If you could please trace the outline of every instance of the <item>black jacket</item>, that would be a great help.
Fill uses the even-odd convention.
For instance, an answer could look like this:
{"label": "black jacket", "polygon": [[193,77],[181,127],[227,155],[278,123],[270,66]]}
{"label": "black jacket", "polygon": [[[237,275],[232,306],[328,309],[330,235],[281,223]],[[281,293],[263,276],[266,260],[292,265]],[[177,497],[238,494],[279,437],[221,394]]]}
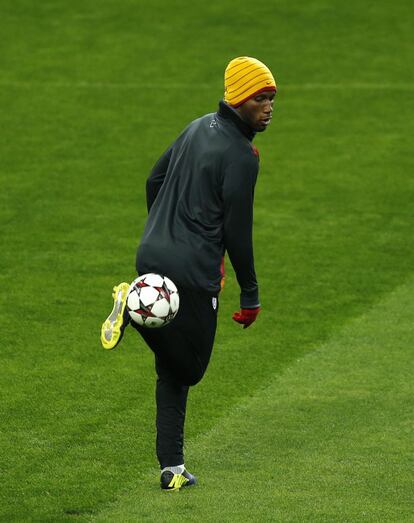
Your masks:
{"label": "black jacket", "polygon": [[259,166],[258,154],[251,142],[255,134],[232,108],[221,101],[218,112],[206,115],[192,122],[156,163],[147,181],[147,204],[149,213],[137,255],[137,270],[139,274],[150,272],[163,274],[171,278],[177,285],[205,291],[212,295],[218,295],[221,280],[220,265],[222,256],[227,252],[234,268],[241,291],[240,306],[250,309],[259,305],[258,287],[254,267],[252,236],[254,190]]}

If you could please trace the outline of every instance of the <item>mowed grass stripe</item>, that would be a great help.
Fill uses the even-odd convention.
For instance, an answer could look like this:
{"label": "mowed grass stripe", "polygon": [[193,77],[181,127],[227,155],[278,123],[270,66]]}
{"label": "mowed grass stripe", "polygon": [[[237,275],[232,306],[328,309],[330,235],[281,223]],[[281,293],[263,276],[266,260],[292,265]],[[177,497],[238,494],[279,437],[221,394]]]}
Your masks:
{"label": "mowed grass stripe", "polygon": [[265,389],[255,395],[248,404],[240,405],[208,433],[193,441],[187,450],[188,465],[199,477],[199,487],[177,494],[159,493],[154,469],[137,477],[136,489],[123,497],[118,504],[103,512],[92,521],[183,521],[256,521],[311,522],[413,521],[412,489],[413,485],[412,399],[412,347],[414,343],[414,279],[393,292],[367,313],[349,323],[339,335],[295,363]]}
{"label": "mowed grass stripe", "polygon": [[[159,86],[155,83],[141,82],[92,82],[88,81],[68,82],[37,82],[15,81],[0,81],[0,88],[47,88],[55,88],[59,89],[64,88],[86,89],[90,88],[95,89],[118,89],[122,90],[127,89],[155,89]],[[403,90],[410,91],[414,90],[414,83],[372,83],[360,82],[350,83],[346,82],[334,83],[305,83],[301,84],[291,83],[278,83],[278,91],[283,90],[349,90],[378,90],[382,91]],[[168,83],[168,89],[201,89],[221,91],[222,87],[222,82],[202,83],[195,83],[181,82],[179,83]]]}

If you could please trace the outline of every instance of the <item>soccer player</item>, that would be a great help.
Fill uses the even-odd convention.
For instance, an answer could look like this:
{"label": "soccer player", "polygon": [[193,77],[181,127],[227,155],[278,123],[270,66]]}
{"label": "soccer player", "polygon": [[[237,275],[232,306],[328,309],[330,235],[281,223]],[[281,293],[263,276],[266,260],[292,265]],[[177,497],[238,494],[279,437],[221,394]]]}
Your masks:
{"label": "soccer player", "polygon": [[[189,388],[201,380],[208,365],[215,337],[218,307],[218,297],[221,287],[223,257],[226,250],[234,268],[240,289],[240,311],[233,314],[233,319],[246,328],[254,322],[260,310],[259,295],[254,266],[252,236],[254,190],[259,167],[259,154],[252,141],[256,133],[265,131],[271,122],[274,99],[277,88],[271,72],[262,62],[250,57],[237,57],[230,62],[225,71],[225,94],[216,113],[208,114],[190,123],[156,163],[147,181],[146,190],[148,217],[137,253],[136,266],[138,274],[155,273],[167,276],[179,287],[180,306],[177,316],[169,325],[158,329],[150,329],[131,323],[155,354],[157,378],[156,389],[156,425],[157,431],[156,450],[161,469],[161,488],[170,491],[195,484],[195,477],[186,470],[184,463],[183,446],[186,405]],[[130,319],[126,309],[127,283],[122,283],[113,288],[114,308],[102,326],[101,341],[104,348],[111,349],[117,346]]]}

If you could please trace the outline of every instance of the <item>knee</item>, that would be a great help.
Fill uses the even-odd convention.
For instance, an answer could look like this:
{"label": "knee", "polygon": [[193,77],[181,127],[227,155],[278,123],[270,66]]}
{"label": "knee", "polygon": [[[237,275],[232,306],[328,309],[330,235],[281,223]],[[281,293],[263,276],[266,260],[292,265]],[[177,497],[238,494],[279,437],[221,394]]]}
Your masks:
{"label": "knee", "polygon": [[185,373],[181,376],[181,380],[184,385],[189,386],[193,386],[200,382],[204,374],[204,370],[202,369],[193,369],[190,371]]}
{"label": "knee", "polygon": [[166,379],[172,379],[184,386],[193,386],[200,382],[203,377],[206,370],[206,367],[200,359],[194,358],[187,360],[181,360],[178,362],[173,359],[161,359],[158,354],[156,357],[156,368],[158,376],[162,376]]}

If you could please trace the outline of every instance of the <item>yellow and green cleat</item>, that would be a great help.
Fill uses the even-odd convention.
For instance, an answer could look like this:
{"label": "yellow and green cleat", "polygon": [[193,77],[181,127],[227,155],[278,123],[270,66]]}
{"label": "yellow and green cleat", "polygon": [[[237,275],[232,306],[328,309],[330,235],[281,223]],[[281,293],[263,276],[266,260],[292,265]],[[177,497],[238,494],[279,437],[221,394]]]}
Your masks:
{"label": "yellow and green cleat", "polygon": [[104,349],[110,350],[115,348],[121,340],[126,326],[127,326],[130,320],[129,314],[126,308],[126,301],[130,284],[123,282],[113,288],[112,296],[114,300],[114,305],[111,313],[102,325],[101,332],[101,342]]}

